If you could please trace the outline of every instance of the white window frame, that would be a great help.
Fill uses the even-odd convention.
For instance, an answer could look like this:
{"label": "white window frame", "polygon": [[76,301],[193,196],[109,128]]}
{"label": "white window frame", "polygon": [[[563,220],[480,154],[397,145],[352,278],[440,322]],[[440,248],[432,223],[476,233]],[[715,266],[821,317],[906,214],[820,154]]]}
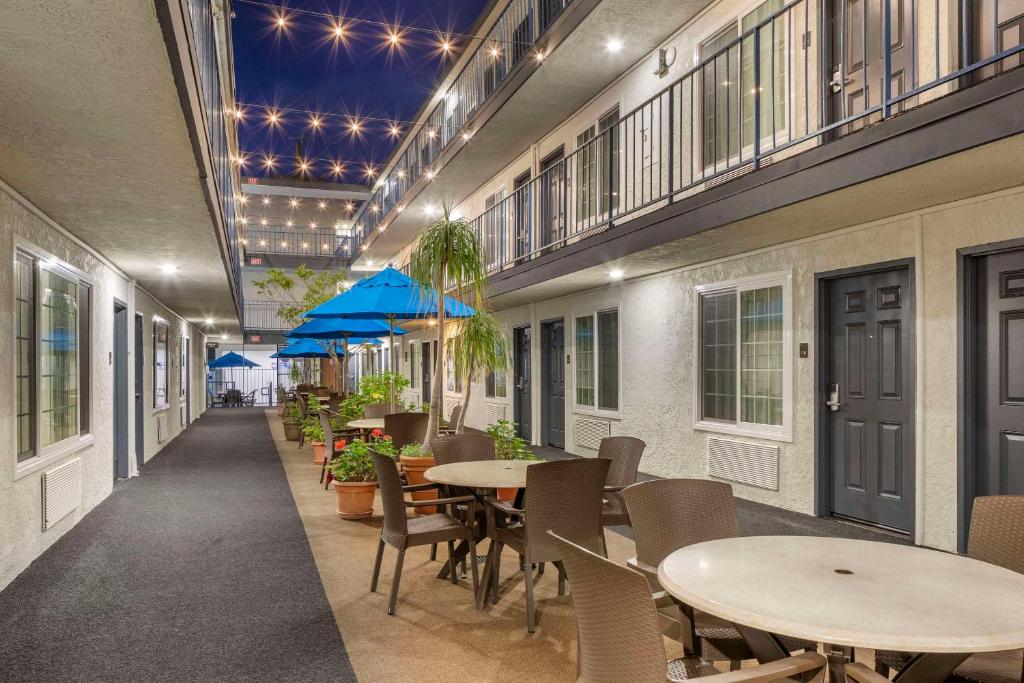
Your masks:
{"label": "white window frame", "polygon": [[[573,312],[571,329],[572,365],[570,369],[572,392],[572,404],[574,413],[617,419],[621,416],[622,405],[623,337],[623,314],[620,302],[616,301],[588,309]],[[618,341],[617,356],[617,399],[618,408],[614,410],[599,408],[600,369],[599,359],[601,342],[598,331],[597,320],[598,314],[613,311],[617,312],[617,337]],[[594,406],[577,403],[577,368],[578,360],[576,344],[577,334],[577,318],[589,317],[594,321]]]}
{"label": "white window frame", "polygon": [[[792,442],[793,391],[792,322],[792,272],[777,272],[768,274],[696,286],[693,292],[693,369],[692,373],[694,430],[788,442]],[[781,286],[783,291],[783,373],[783,424],[778,426],[744,422],[740,420],[742,399],[739,388],[741,326],[739,316],[740,297],[737,296],[736,336],[737,340],[737,418],[735,423],[702,419],[703,398],[702,393],[702,334],[701,299],[703,295],[734,291],[739,295],[743,291]]]}
{"label": "white window frame", "polygon": [[[153,400],[153,415],[165,412],[170,409],[170,388],[172,359],[173,357],[170,343],[171,337],[171,326],[169,321],[162,317],[154,314],[151,319],[151,346],[153,357],[152,383],[151,392]],[[165,397],[163,403],[158,403],[157,390],[157,338],[156,330],[158,325],[163,325],[167,330],[165,381]]]}
{"label": "white window frame", "polygon": [[484,398],[487,403],[499,405],[510,405],[512,401],[511,397],[514,391],[513,385],[511,381],[514,377],[513,360],[512,335],[509,328],[503,327],[502,330],[504,332],[506,340],[506,357],[507,365],[505,369],[501,374],[505,375],[505,396],[489,396],[487,393],[487,383],[488,375],[495,374],[487,371],[482,373],[482,378]]}
{"label": "white window frame", "polygon": [[[34,455],[19,462],[17,458],[18,440],[17,424],[13,422],[9,443],[10,460],[13,466],[12,480],[17,480],[46,467],[70,455],[90,446],[95,442],[94,427],[90,426],[91,431],[83,433],[79,422],[79,433],[46,447],[40,447],[42,423],[39,413],[39,403],[41,346],[37,337],[35,345],[35,370],[33,381],[35,385],[36,399],[34,427],[36,449]],[[13,243],[12,262],[16,252],[20,250],[38,260],[38,267],[44,267],[66,278],[78,280],[80,284],[90,288],[90,313],[88,322],[90,347],[87,351],[90,355],[89,388],[87,402],[91,422],[95,420],[95,373],[96,364],[92,356],[95,329],[93,313],[97,308],[95,281],[90,275],[53,255],[34,244],[15,235]],[[17,360],[12,352],[9,376],[11,387],[17,387]],[[12,351],[17,349],[17,325],[11,324],[8,335]],[[40,318],[41,300],[37,291],[33,305],[37,331]],[[12,412],[16,398],[12,391]],[[81,362],[76,364],[76,372],[80,372]],[[81,376],[76,379],[81,387]],[[79,404],[79,416],[82,408]],[[13,293],[11,301],[13,307]]]}
{"label": "white window frame", "polygon": [[186,398],[188,383],[188,377],[187,375],[190,371],[188,359],[186,355],[187,341],[189,338],[183,329],[180,338],[180,346],[178,355],[179,359],[179,398],[183,403]]}

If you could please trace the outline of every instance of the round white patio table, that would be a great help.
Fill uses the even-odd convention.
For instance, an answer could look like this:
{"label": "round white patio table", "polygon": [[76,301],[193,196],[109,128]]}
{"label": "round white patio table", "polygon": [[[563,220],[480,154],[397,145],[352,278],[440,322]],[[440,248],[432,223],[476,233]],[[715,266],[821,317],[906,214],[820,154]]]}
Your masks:
{"label": "round white patio table", "polygon": [[384,429],[384,418],[364,418],[355,420],[349,421],[347,426],[350,428],[363,430]]}
{"label": "round white patio table", "polygon": [[487,460],[479,461],[452,463],[434,466],[424,472],[424,478],[435,483],[478,489],[524,488],[526,484],[526,473],[528,466],[539,461],[505,460]]}
{"label": "round white patio table", "polygon": [[[766,634],[780,634],[827,644],[831,648],[830,667],[834,679],[854,647],[921,653],[902,673],[899,681],[942,680],[971,653],[1011,650],[1024,647],[1024,575],[970,558],[912,546],[825,537],[757,536],[716,540],[689,546],[671,553],[659,566],[658,577],[663,588],[681,602],[736,624],[758,657],[777,642]],[[762,661],[783,655],[779,651]]]}

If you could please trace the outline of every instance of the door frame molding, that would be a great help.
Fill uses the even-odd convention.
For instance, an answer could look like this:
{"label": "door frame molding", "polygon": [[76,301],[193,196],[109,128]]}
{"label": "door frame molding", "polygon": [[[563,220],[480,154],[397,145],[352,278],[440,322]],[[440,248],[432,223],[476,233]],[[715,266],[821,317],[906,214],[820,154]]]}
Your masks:
{"label": "door frame molding", "polygon": [[967,540],[970,521],[971,504],[976,496],[977,488],[975,477],[977,464],[976,441],[977,435],[974,415],[977,407],[976,392],[978,383],[976,338],[977,334],[977,263],[979,258],[1004,252],[1024,249],[1024,237],[1009,240],[958,248],[956,252],[957,266],[957,511],[957,552],[966,552]]}
{"label": "door frame molding", "polygon": [[825,402],[827,398],[826,383],[830,363],[829,338],[830,319],[829,288],[834,280],[853,275],[862,275],[904,268],[908,270],[910,290],[907,300],[910,311],[910,319],[913,325],[909,337],[912,354],[910,369],[914,379],[909,388],[914,431],[914,468],[915,472],[914,491],[915,510],[912,528],[908,530],[911,539],[916,539],[915,535],[920,525],[918,499],[922,492],[918,490],[916,476],[921,465],[919,461],[919,436],[917,432],[917,391],[916,382],[918,369],[917,336],[916,266],[914,256],[893,260],[822,272],[814,274],[814,330],[815,334],[814,369],[815,388],[814,393],[814,515],[821,517],[831,516],[832,499],[831,490],[833,472],[830,455],[831,433]]}

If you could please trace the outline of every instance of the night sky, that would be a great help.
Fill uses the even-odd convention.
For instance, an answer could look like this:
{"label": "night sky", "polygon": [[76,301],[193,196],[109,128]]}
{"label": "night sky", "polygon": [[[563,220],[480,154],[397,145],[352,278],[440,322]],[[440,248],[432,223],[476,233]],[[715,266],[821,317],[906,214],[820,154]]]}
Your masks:
{"label": "night sky", "polygon": [[[341,3],[322,0],[292,0],[285,11],[286,30],[278,30],[275,23],[280,0],[260,0],[258,4],[235,0],[232,29],[235,52],[236,88],[239,102],[401,121],[412,119],[425,100],[436,91],[437,82],[453,59],[440,49],[441,33],[466,33],[488,0],[351,0]],[[295,142],[305,137],[304,155],[311,158],[316,179],[368,183],[364,170],[367,163],[380,167],[400,140],[389,134],[390,123],[365,119],[363,133],[353,136],[342,118],[324,117],[321,132],[312,132],[309,114],[282,112],[280,129],[268,124],[266,110],[242,107],[245,114],[240,126],[240,150],[249,160],[242,175],[266,175],[258,161],[270,152],[285,162],[274,169],[277,175],[293,173]],[[344,24],[346,39],[338,44],[329,18],[295,11],[302,10],[404,26],[437,29],[438,34],[401,30],[401,43],[398,49],[388,49],[386,27],[353,22]],[[344,161],[345,176],[339,179],[331,175],[331,164],[327,160]],[[458,51],[469,43],[465,37],[452,36],[452,46]],[[410,126],[399,122],[403,135]]]}

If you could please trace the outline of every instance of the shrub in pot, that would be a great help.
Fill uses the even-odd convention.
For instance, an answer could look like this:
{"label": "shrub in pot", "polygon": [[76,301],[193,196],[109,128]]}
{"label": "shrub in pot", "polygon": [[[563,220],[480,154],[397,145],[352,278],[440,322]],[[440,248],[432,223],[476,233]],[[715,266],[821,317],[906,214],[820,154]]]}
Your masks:
{"label": "shrub in pot", "polygon": [[[496,458],[500,460],[522,460],[535,461],[540,459],[529,449],[525,440],[518,435],[515,422],[507,420],[500,420],[488,427],[486,431],[494,439]],[[499,499],[511,502],[515,500],[518,489],[514,488],[499,488],[496,495]]]}
{"label": "shrub in pot", "polygon": [[301,438],[302,420],[301,414],[297,405],[291,404],[289,406],[284,419],[284,426],[285,438],[290,441],[297,441]]}
{"label": "shrub in pot", "polygon": [[[412,443],[405,446],[399,451],[399,458],[402,468],[410,485],[429,483],[424,476],[424,472],[435,465],[435,461],[431,453],[425,451],[422,443]],[[417,491],[412,492],[413,500],[430,500],[438,498],[436,488],[431,490]],[[416,514],[423,515],[436,513],[436,507],[430,507],[416,507]]]}
{"label": "shrub in pot", "polygon": [[354,520],[372,517],[375,491],[377,486],[376,475],[370,455],[369,445],[362,441],[354,441],[346,446],[328,465],[337,499],[337,512],[342,519]]}
{"label": "shrub in pot", "polygon": [[314,464],[322,464],[326,458],[326,453],[325,434],[318,417],[316,420],[307,420],[303,426],[303,433],[306,440],[310,443],[313,456],[313,460]]}

